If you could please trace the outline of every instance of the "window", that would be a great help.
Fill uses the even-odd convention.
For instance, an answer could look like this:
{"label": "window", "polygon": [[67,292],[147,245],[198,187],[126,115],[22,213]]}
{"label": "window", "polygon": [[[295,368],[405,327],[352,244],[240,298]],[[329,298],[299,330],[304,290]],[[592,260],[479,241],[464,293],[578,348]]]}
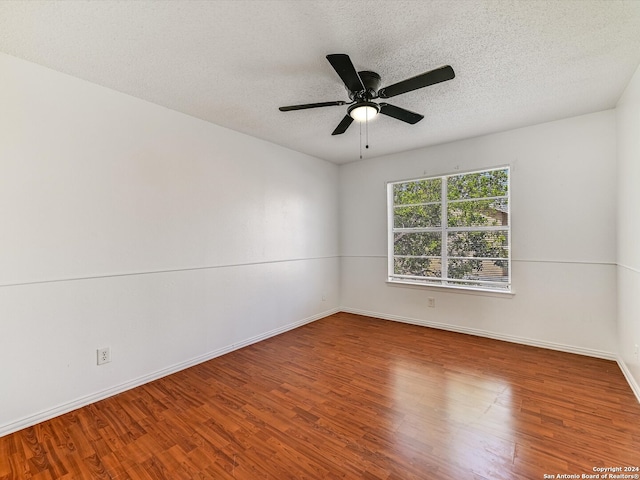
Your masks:
{"label": "window", "polygon": [[490,170],[433,177],[392,183],[388,183],[388,249],[388,281],[395,282],[444,286],[483,290],[510,291],[510,226],[509,203],[509,167]]}

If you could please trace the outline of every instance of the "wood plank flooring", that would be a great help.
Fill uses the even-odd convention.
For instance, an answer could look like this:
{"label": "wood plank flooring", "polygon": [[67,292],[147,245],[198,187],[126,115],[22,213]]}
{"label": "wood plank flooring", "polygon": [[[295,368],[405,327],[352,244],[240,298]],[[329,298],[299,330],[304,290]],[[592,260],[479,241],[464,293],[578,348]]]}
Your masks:
{"label": "wood plank flooring", "polygon": [[552,476],[594,474],[594,467],[640,467],[640,406],[614,362],[353,315],[340,313],[5,437],[0,438],[0,479],[300,479],[443,479],[544,479]]}

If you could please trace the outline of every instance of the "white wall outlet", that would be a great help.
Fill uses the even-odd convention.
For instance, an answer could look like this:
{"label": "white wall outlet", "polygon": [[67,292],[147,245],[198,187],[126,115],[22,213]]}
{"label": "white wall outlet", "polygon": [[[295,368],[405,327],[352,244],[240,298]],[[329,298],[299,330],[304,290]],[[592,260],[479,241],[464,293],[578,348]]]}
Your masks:
{"label": "white wall outlet", "polygon": [[326,301],[327,295],[328,294],[324,293],[322,295],[322,300],[323,302]]}
{"label": "white wall outlet", "polygon": [[637,361],[639,354],[639,348],[638,344],[635,344],[634,349],[634,354],[636,358]]}
{"label": "white wall outlet", "polygon": [[427,304],[429,308],[435,308],[435,298],[431,297],[429,297],[428,300],[428,304]]}
{"label": "white wall outlet", "polygon": [[106,347],[98,349],[97,350],[97,365],[100,365],[111,362],[111,356],[110,347]]}

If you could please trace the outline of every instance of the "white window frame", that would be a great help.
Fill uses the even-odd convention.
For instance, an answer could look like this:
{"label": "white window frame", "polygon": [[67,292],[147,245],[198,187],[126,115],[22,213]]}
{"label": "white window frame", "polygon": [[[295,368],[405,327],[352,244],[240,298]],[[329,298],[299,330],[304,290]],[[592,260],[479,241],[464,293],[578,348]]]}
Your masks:
{"label": "white window frame", "polygon": [[[386,184],[387,189],[388,275],[388,282],[433,287],[441,287],[466,290],[503,293],[512,293],[511,216],[511,170],[509,166],[501,166],[487,169],[459,172],[458,171],[446,174],[390,182]],[[507,199],[507,211],[508,225],[502,226],[449,227],[447,218],[449,201],[447,197],[447,179],[451,177],[489,172],[507,169],[507,195],[498,197],[487,197],[459,200],[455,200],[451,203],[470,201]],[[493,282],[488,280],[452,279],[448,278],[448,234],[452,232],[464,232],[467,231],[507,231],[507,246],[508,278],[507,282]],[[437,227],[404,228],[398,229],[394,227],[394,185],[428,180],[441,179],[441,199],[437,202],[429,202],[424,204],[441,205],[441,225]],[[441,278],[406,275],[398,275],[394,273],[394,234],[400,231],[407,232],[420,232],[441,233],[441,256],[424,256],[418,258],[430,258],[441,259]],[[471,260],[481,258],[485,260],[505,260],[505,258],[479,257],[466,257]],[[461,282],[473,285],[460,285]]]}

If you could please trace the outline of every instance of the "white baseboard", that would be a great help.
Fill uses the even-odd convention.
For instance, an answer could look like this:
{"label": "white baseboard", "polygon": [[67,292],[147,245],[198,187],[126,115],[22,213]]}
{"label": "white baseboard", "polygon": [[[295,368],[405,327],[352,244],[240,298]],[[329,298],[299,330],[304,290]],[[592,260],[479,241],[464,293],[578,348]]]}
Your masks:
{"label": "white baseboard", "polygon": [[640,404],[640,387],[631,373],[623,359],[619,355],[617,358],[617,362],[625,378],[630,386],[638,401]]}
{"label": "white baseboard", "polygon": [[158,379],[223,355],[307,324],[341,311],[337,309],[331,309],[301,320],[230,345],[160,370],[109,388],[62,404],[57,406],[0,426],[0,437],[34,425],[123,392]]}
{"label": "white baseboard", "polygon": [[610,352],[539,340],[497,333],[480,329],[476,329],[412,318],[376,312],[347,308],[341,308],[340,311],[366,316],[438,329],[488,338],[526,345],[582,355],[610,360],[617,360],[616,354]]}

